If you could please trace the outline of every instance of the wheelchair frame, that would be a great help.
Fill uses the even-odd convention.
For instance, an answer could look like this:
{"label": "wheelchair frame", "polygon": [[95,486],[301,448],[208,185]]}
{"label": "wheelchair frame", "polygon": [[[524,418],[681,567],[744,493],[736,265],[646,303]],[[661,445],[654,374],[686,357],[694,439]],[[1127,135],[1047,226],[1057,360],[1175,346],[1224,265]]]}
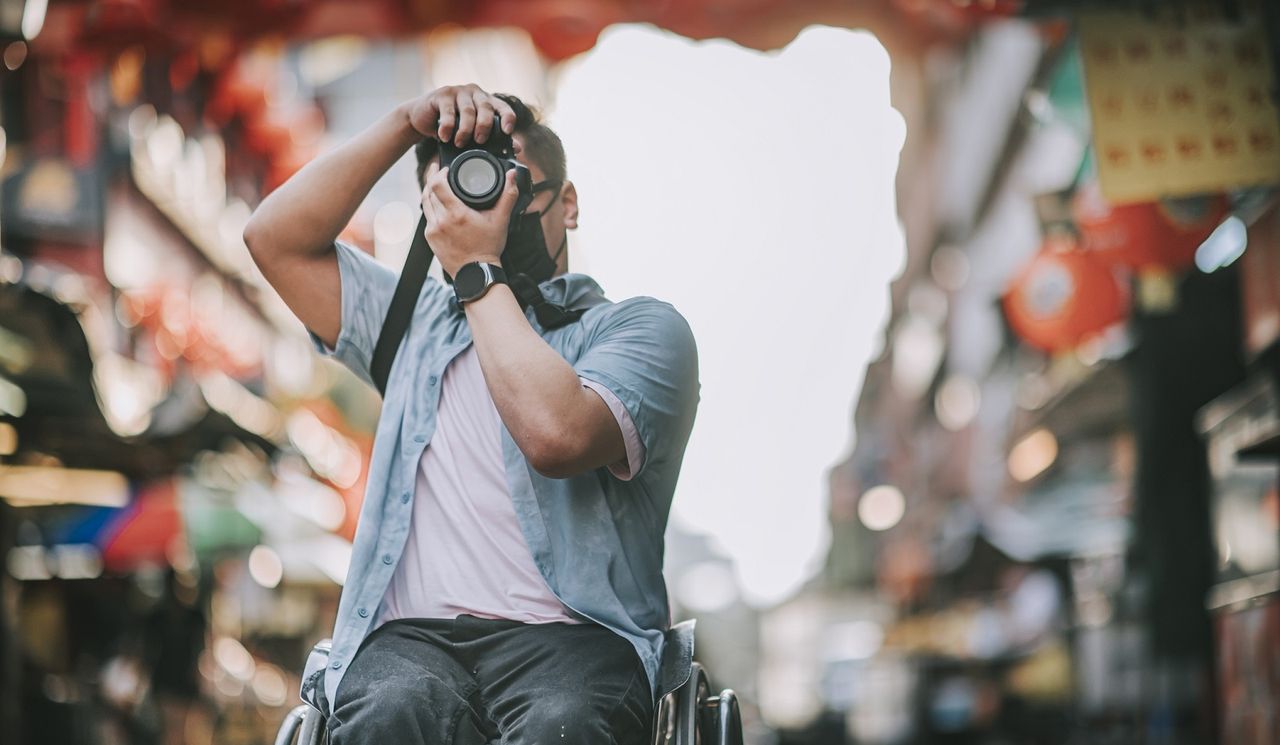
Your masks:
{"label": "wheelchair frame", "polygon": [[[689,679],[680,687],[664,696],[658,702],[653,729],[653,745],[744,745],[739,705],[735,691],[725,688],[716,696],[712,696],[709,676],[701,664],[694,661]],[[275,745],[326,745],[327,731],[322,713],[308,703],[302,703],[288,713],[275,738]]]}

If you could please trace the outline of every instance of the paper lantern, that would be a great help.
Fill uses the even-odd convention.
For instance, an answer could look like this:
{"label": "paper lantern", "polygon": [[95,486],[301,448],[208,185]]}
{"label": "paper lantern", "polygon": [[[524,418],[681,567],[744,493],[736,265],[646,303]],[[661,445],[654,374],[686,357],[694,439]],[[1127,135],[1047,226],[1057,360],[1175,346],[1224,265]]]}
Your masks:
{"label": "paper lantern", "polygon": [[968,32],[983,23],[1004,18],[1018,14],[1025,3],[1021,0],[891,0],[895,9],[915,25],[952,35]]}
{"label": "paper lantern", "polygon": [[276,153],[271,159],[263,180],[263,195],[272,192],[320,153],[318,145],[311,144],[309,145],[294,145]]}
{"label": "paper lantern", "polygon": [[1082,251],[1070,236],[1050,236],[1041,250],[1015,277],[1002,301],[1006,316],[1015,333],[1030,346],[1049,352],[1058,352],[1073,348],[1123,319],[1127,311],[1127,296],[1110,267],[1092,253]]}
{"label": "paper lantern", "polygon": [[769,0],[698,0],[694,2],[683,2],[671,1],[652,4],[645,9],[653,15],[638,20],[648,20],[685,37],[702,40],[720,37],[731,38],[751,29],[747,19],[760,18],[772,10],[777,15],[777,4]]}
{"label": "paper lantern", "polygon": [[1090,183],[1078,189],[1072,204],[1072,213],[1081,237],[1081,246],[1107,263],[1140,271],[1178,271],[1190,266],[1200,245],[1228,214],[1229,206],[1225,196],[1219,195],[1112,206],[1103,197],[1097,183]]}
{"label": "paper lantern", "polygon": [[168,46],[171,41],[171,29],[165,22],[165,10],[159,0],[99,0],[88,5],[79,37],[80,50],[93,49],[117,50],[138,44],[150,47]]}
{"label": "paper lantern", "polygon": [[278,60],[268,53],[249,53],[243,56],[221,74],[217,82],[206,112],[217,124],[225,124],[237,115],[248,120],[260,117],[266,111],[273,90],[277,84],[279,76]]}
{"label": "paper lantern", "polygon": [[526,30],[539,51],[554,63],[590,50],[594,47],[599,35],[607,26],[627,19],[616,3],[605,0],[541,0],[537,2],[526,0],[499,0],[486,4],[474,20],[474,25],[516,26]]}
{"label": "paper lantern", "polygon": [[324,117],[318,108],[311,104],[295,103],[290,105],[268,107],[260,115],[246,118],[245,124],[246,142],[252,150],[262,155],[270,155],[283,152],[295,146],[310,146],[318,142],[324,131]]}

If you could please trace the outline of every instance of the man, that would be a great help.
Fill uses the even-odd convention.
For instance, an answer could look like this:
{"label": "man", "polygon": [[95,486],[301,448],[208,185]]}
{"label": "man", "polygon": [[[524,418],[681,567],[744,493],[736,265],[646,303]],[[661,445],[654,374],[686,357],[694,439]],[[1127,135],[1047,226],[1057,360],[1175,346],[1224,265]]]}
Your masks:
{"label": "man", "polygon": [[[356,743],[629,745],[648,741],[655,699],[681,683],[688,656],[658,679],[669,612],[661,570],[666,519],[698,399],[696,350],[688,324],[670,305],[645,297],[614,304],[584,275],[567,273],[566,231],[577,226],[578,204],[559,140],[518,98],[493,96],[470,85],[440,88],[391,112],[361,134],[307,166],[262,202],[245,231],[245,241],[266,278],[310,331],[319,346],[369,381],[370,360],[398,278],[393,272],[335,238],[380,175],[416,142],[428,242],[449,277],[476,263],[498,267],[518,249],[542,251],[548,277],[534,277],[547,301],[581,317],[546,329],[506,285],[496,281],[465,297],[428,278],[389,376],[351,566],[341,598],[329,666],[314,687],[335,745]],[[518,190],[509,176],[499,203],[487,211],[471,210],[454,195],[436,156],[436,141],[486,142],[496,117],[533,177],[535,198],[521,216],[520,246],[508,242],[508,221]]]}

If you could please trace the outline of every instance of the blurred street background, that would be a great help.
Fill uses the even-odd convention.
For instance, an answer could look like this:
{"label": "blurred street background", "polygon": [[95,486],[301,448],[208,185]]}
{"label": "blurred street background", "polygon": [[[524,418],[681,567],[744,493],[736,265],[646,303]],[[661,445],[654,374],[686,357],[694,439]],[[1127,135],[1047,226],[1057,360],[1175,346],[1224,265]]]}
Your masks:
{"label": "blurred street background", "polygon": [[[692,323],[702,358],[702,401],[667,533],[666,570],[675,619],[698,618],[696,652],[719,687],[739,692],[749,745],[1280,744],[1280,38],[1280,5],[1266,0],[523,0],[0,0],[0,742],[6,745],[267,744],[297,698],[304,655],[331,631],[364,490],[380,397],[350,373],[313,355],[303,329],[253,265],[240,235],[255,204],[307,162],[402,102],[441,85],[470,82],[536,103],[563,138],[582,206],[582,229],[570,236],[571,269],[593,275],[614,301],[645,294],[672,302]],[[371,192],[343,237],[399,271],[416,223],[418,195],[409,154]]]}

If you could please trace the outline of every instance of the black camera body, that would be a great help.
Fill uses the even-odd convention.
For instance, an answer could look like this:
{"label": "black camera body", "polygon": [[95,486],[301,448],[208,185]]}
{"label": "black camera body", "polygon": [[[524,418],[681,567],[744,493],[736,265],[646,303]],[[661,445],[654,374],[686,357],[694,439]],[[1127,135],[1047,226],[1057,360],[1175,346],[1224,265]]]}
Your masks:
{"label": "black camera body", "polygon": [[507,171],[515,170],[518,195],[512,214],[520,214],[532,200],[532,178],[529,169],[515,159],[513,138],[502,130],[499,117],[495,116],[493,126],[485,143],[472,142],[462,147],[457,147],[450,141],[439,142],[440,166],[449,168],[447,179],[454,194],[467,205],[476,210],[487,210],[494,206],[503,192]]}

